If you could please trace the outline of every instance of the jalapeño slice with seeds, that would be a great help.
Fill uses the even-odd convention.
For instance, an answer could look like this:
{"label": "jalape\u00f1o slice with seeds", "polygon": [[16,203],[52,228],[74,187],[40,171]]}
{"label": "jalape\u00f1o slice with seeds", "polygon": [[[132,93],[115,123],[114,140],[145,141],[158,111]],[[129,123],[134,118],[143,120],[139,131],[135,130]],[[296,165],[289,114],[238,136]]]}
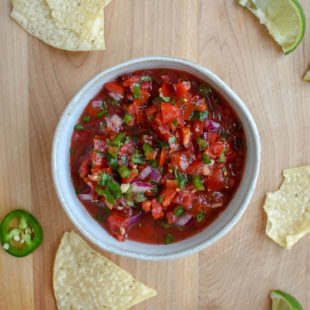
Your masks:
{"label": "jalape\u00f1o slice with seeds", "polygon": [[32,252],[42,243],[43,237],[43,232],[41,227],[37,220],[33,216],[27,212],[23,210],[13,210],[5,216],[1,223],[0,232],[0,237],[2,246],[5,251],[10,254],[17,257],[22,257],[26,256]]}

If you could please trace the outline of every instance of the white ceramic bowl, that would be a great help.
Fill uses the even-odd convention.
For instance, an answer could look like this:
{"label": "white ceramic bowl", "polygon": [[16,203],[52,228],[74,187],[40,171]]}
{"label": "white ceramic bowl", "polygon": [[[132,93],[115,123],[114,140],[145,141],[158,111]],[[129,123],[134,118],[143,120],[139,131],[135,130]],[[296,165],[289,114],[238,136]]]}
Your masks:
{"label": "white ceramic bowl", "polygon": [[[92,242],[104,250],[124,256],[140,259],[158,261],[179,258],[198,251],[212,244],[226,234],[233,227],[243,214],[248,205],[254,190],[259,172],[260,160],[260,140],[258,131],[254,121],[246,106],[234,92],[218,77],[213,73],[199,65],[182,59],[167,57],[146,57],[131,60],[108,69],[95,76],[75,95],[66,108],[60,120],[55,133],[52,152],[52,168],[54,183],[58,197],[66,213],[73,223],[82,234]],[[220,93],[232,106],[242,122],[246,134],[247,146],[247,154],[245,167],[241,183],[231,202],[222,214],[209,226],[201,232],[185,240],[167,245],[151,245],[132,241],[120,242],[110,235],[90,216],[77,197],[70,177],[69,158],[70,144],[73,128],[87,104],[99,91],[105,83],[114,79],[122,74],[147,68],[171,68],[189,72],[203,80]]]}

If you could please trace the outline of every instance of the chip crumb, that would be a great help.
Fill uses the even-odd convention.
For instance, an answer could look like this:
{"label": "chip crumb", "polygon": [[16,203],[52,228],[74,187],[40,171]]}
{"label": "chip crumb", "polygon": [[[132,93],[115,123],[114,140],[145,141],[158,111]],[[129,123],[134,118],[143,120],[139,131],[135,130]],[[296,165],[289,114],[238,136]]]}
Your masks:
{"label": "chip crumb", "polygon": [[310,230],[310,165],[296,168],[288,169],[283,171],[284,180],[279,190],[272,193],[267,193],[264,208],[268,218],[266,228],[266,234],[279,245],[289,249]]}

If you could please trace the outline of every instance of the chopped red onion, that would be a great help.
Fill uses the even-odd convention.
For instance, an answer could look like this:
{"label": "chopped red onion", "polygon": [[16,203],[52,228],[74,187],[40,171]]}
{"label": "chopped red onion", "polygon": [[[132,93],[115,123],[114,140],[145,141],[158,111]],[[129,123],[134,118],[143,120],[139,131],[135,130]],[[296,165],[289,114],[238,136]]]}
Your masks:
{"label": "chopped red onion", "polygon": [[119,101],[124,98],[123,96],[112,92],[110,92],[109,95],[111,98],[117,101]]}
{"label": "chopped red onion", "polygon": [[155,182],[159,182],[159,181],[161,178],[161,176],[158,171],[150,166],[148,166],[142,170],[139,175],[141,180],[144,180],[147,176]]}
{"label": "chopped red onion", "polygon": [[129,227],[135,224],[141,220],[142,214],[137,214],[129,218],[128,219],[128,225]]}
{"label": "chopped red onion", "polygon": [[88,200],[93,200],[94,199],[92,194],[88,193],[86,194],[79,194],[78,197],[83,200],[87,201]]}
{"label": "chopped red onion", "polygon": [[211,131],[216,131],[220,128],[220,124],[211,120],[207,119],[205,121],[205,129]]}
{"label": "chopped red onion", "polygon": [[107,127],[111,129],[116,132],[118,132],[122,124],[122,119],[116,114],[114,114],[110,117],[106,117],[105,120],[107,124]]}
{"label": "chopped red onion", "polygon": [[175,223],[176,226],[180,226],[182,227],[188,225],[189,223],[192,219],[193,218],[191,214],[190,213],[186,213],[180,217]]}
{"label": "chopped red onion", "polygon": [[150,176],[148,175],[152,172],[152,168],[151,166],[147,166],[147,167],[143,169],[140,173],[140,177],[142,181],[143,180],[148,176]]}
{"label": "chopped red onion", "polygon": [[142,182],[137,181],[137,182],[132,183],[132,191],[138,193],[143,193],[151,189],[152,189],[152,185],[148,183]]}
{"label": "chopped red onion", "polygon": [[161,175],[159,173],[156,169],[152,169],[151,174],[150,172],[149,177],[155,182],[159,182],[161,178]]}

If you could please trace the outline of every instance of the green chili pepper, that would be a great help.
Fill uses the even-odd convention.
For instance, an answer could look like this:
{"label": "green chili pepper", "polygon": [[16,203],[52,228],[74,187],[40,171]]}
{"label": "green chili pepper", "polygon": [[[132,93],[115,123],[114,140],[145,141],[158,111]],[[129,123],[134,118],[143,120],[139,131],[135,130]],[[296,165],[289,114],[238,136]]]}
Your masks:
{"label": "green chili pepper", "polygon": [[112,142],[111,145],[119,147],[123,144],[122,141],[126,134],[125,133],[121,133],[117,135]]}
{"label": "green chili pepper", "polygon": [[134,97],[135,99],[139,99],[141,98],[140,89],[140,83],[137,82],[134,86],[133,91]]}
{"label": "green chili pepper", "polygon": [[132,119],[133,118],[131,114],[125,113],[123,120],[127,125]]}
{"label": "green chili pepper", "polygon": [[132,172],[129,168],[123,165],[119,166],[117,170],[120,175],[123,179],[127,179],[130,175]]}
{"label": "green chili pepper", "polygon": [[32,252],[42,243],[43,237],[43,232],[41,227],[37,220],[33,216],[27,212],[23,210],[14,210],[7,214],[3,220],[1,224],[0,233],[0,237],[2,245],[6,252],[14,256],[18,257],[22,257],[26,256]]}
{"label": "green chili pepper", "polygon": [[192,179],[193,184],[197,190],[202,191],[206,190],[205,189],[205,188],[201,181],[201,177],[198,175],[194,175]]}
{"label": "green chili pepper", "polygon": [[180,205],[177,206],[173,208],[175,209],[173,211],[176,216],[181,216],[184,212],[184,207]]}
{"label": "green chili pepper", "polygon": [[197,144],[199,148],[199,151],[204,151],[207,147],[208,146],[206,140],[205,141],[202,137],[198,137],[197,140]]}
{"label": "green chili pepper", "polygon": [[142,164],[146,163],[145,162],[145,161],[142,154],[138,151],[140,150],[135,150],[133,156],[132,154],[131,160],[133,163]]}

